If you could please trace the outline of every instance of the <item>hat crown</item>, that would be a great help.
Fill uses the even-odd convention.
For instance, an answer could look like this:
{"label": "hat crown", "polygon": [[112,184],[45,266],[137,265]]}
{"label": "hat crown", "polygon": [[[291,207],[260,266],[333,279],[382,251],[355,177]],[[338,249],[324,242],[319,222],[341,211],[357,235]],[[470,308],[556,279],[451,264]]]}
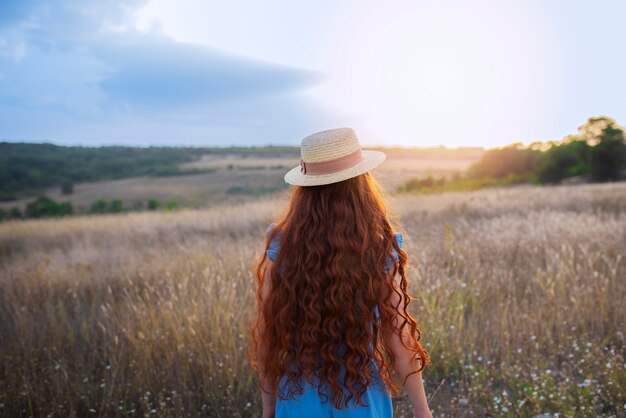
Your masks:
{"label": "hat crown", "polygon": [[349,128],[336,128],[315,133],[304,138],[301,143],[301,154],[302,160],[306,163],[320,162],[333,160],[355,152],[361,148],[358,138],[353,129]]}

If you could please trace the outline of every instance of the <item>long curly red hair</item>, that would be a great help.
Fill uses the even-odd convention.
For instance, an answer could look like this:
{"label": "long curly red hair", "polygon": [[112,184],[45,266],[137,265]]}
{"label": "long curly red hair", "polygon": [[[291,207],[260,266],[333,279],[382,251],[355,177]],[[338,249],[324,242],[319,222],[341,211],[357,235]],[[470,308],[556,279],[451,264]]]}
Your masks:
{"label": "long curly red hair", "polygon": [[[327,399],[328,387],[332,405],[339,409],[346,408],[352,398],[363,407],[362,398],[374,377],[369,365],[375,360],[379,374],[392,396],[396,396],[401,388],[392,375],[395,358],[382,332],[389,329],[401,336],[402,344],[414,353],[420,364],[411,374],[421,371],[431,360],[419,342],[421,334],[415,319],[409,314],[407,307],[413,298],[408,295],[406,274],[407,255],[394,239],[394,230],[382,197],[382,189],[369,172],[347,180],[327,185],[294,187],[286,215],[266,235],[266,250],[274,237],[279,234],[280,250],[268,274],[270,291],[264,297],[263,289],[266,284],[267,253],[263,253],[255,269],[258,287],[257,298],[258,307],[253,324],[249,356],[250,365],[258,372],[261,364],[265,388],[284,400],[302,393],[301,377],[314,384],[313,375],[323,377],[316,385],[320,397]],[[278,390],[281,379],[286,376],[289,392],[285,395]],[[395,307],[390,299],[394,291],[404,302]],[[399,290],[393,283],[397,271],[401,277]],[[392,255],[392,246],[398,254],[397,262]],[[379,321],[375,316],[375,306],[379,306]],[[385,269],[390,259],[394,268]]]}

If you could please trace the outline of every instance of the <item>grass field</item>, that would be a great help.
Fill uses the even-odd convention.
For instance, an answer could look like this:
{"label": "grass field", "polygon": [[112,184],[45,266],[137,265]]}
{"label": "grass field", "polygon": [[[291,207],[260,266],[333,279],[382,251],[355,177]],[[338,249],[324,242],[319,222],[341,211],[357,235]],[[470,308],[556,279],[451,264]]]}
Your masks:
{"label": "grass field", "polygon": [[[248,417],[260,414],[260,395],[256,379],[245,361],[249,319],[254,309],[253,263],[262,253],[265,227],[283,211],[288,191],[272,196],[200,210],[187,209],[169,213],[136,213],[0,223],[0,417],[31,416],[77,417],[128,416]],[[423,373],[434,416],[528,416],[558,412],[562,416],[624,416],[626,412],[626,307],[626,183],[611,184],[545,187],[529,186],[435,195],[388,195],[391,210],[404,226],[411,294],[417,299],[410,306],[423,331],[422,341],[434,361]],[[394,400],[396,417],[409,417],[406,396]]]}

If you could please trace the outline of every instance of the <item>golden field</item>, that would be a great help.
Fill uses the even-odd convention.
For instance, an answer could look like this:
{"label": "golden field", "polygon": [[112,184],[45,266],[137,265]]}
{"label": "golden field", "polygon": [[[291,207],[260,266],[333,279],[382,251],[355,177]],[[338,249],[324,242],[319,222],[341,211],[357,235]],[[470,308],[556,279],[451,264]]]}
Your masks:
{"label": "golden field", "polygon": [[[260,394],[255,376],[245,362],[249,323],[255,304],[254,263],[263,251],[265,227],[282,213],[288,197],[288,190],[273,195],[209,208],[6,222],[0,225],[0,417],[31,416],[78,417],[128,416],[243,417],[260,415]],[[524,186],[459,193],[387,196],[392,214],[402,223],[410,266],[408,271],[411,293],[416,299],[410,306],[421,327],[422,341],[434,361],[423,373],[434,416],[533,416],[544,413],[566,416],[624,416],[626,412],[626,183],[574,186]],[[396,417],[409,417],[407,397],[395,399]]]}

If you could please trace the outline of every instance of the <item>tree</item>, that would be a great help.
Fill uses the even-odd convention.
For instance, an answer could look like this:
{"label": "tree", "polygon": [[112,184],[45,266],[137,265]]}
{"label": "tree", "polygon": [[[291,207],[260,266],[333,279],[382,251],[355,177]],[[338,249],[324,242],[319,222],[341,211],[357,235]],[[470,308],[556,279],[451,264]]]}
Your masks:
{"label": "tree", "polygon": [[553,143],[551,147],[540,155],[537,165],[536,172],[538,180],[542,183],[557,183],[567,177],[579,175],[584,175],[589,173],[589,156],[591,147],[584,141],[570,137],[568,141],[559,144]]}
{"label": "tree", "polygon": [[599,137],[599,142],[593,149],[591,156],[591,176],[594,181],[616,181],[622,179],[624,175],[623,171],[626,169],[626,144],[623,130],[615,124],[607,126],[603,129]]}
{"label": "tree", "polygon": [[468,177],[477,179],[482,178],[504,178],[512,174],[517,175],[529,175],[534,171],[536,162],[540,151],[535,149],[525,148],[520,142],[506,147],[490,149],[486,151],[478,162],[470,167],[468,171]]}
{"label": "tree", "polygon": [[578,138],[588,143],[589,145],[594,146],[598,144],[605,128],[612,126],[614,127],[618,126],[615,120],[611,118],[604,116],[598,117],[589,117],[586,123],[578,127],[578,131],[579,133]]}

